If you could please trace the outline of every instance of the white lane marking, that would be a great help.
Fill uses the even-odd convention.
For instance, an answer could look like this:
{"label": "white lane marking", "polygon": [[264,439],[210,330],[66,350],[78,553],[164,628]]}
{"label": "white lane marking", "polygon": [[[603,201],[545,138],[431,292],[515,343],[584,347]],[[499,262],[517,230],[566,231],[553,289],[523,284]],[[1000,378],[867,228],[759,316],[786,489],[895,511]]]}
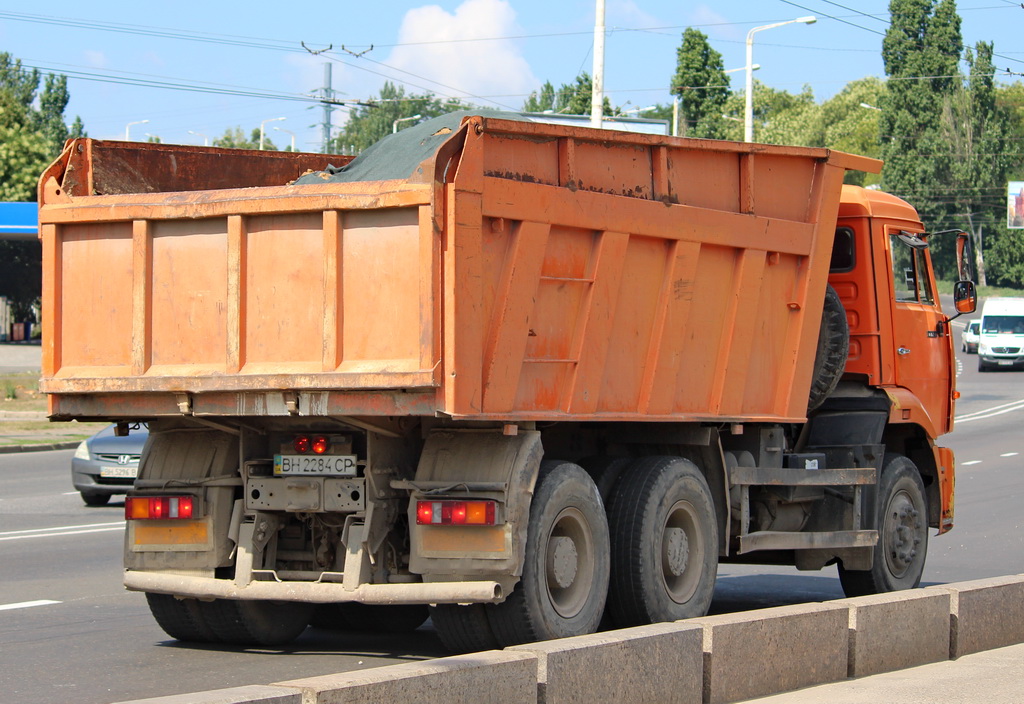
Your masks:
{"label": "white lane marking", "polygon": [[1003,457],[1011,457],[1016,456],[1020,453],[1016,452],[1007,452],[1009,453],[1004,453],[999,456]]}
{"label": "white lane marking", "polygon": [[110,523],[87,524],[74,526],[64,526],[16,531],[0,532],[0,541],[75,535],[123,530],[125,526],[124,520]]}
{"label": "white lane marking", "polygon": [[975,460],[971,461],[962,462],[960,466],[968,466],[972,465],[979,464],[983,461],[979,460]]}
{"label": "white lane marking", "polygon": [[58,604],[63,603],[59,601],[47,600],[37,600],[35,601],[22,602],[18,603],[4,604],[0,605],[0,611],[6,610],[10,610],[40,606]]}
{"label": "white lane marking", "polygon": [[1024,409],[1024,399],[1016,401],[956,417],[955,423],[964,423],[989,418],[1019,410]]}
{"label": "white lane marking", "polygon": [[69,496],[76,495],[80,492],[75,491],[71,491],[73,492],[65,492],[60,495],[64,496]]}

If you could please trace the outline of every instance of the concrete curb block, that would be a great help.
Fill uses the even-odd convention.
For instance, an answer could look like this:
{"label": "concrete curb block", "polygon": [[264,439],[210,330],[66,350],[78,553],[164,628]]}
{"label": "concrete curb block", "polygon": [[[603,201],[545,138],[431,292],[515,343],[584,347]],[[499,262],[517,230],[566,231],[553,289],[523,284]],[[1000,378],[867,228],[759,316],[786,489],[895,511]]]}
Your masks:
{"label": "concrete curb block", "polygon": [[702,695],[703,651],[703,627],[685,622],[657,624],[511,647],[505,651],[524,651],[538,656],[537,703],[542,704],[556,704],[564,702],[614,702],[621,704],[656,702],[667,704],[699,701]]}
{"label": "concrete curb block", "polygon": [[456,701],[509,704],[557,704],[594,701],[641,702],[701,701],[705,704],[736,702],[854,678],[951,660],[967,654],[1024,643],[1024,574],[858,598],[757,610],[639,627],[432,660],[254,686],[123,702],[127,704],[328,704],[347,702],[409,701],[444,704]]}
{"label": "concrete curb block", "polygon": [[703,700],[705,704],[723,704],[845,679],[848,669],[848,638],[849,606],[839,601],[826,604],[807,604],[779,607],[750,612],[722,615],[689,620],[704,626],[704,647]]}
{"label": "concrete curb block", "polygon": [[239,687],[187,694],[167,696],[122,702],[119,704],[303,704],[301,692],[291,688],[276,686],[268,686],[251,685]]}
{"label": "concrete curb block", "polygon": [[381,702],[415,702],[419,704],[448,704],[465,701],[500,704],[536,704],[537,658],[533,653],[506,651],[486,651],[476,653],[413,663],[386,666],[359,671],[274,683],[278,687],[293,688],[301,693],[303,704],[375,704]]}
{"label": "concrete curb block", "polygon": [[947,591],[914,590],[848,599],[850,644],[848,676],[860,677],[913,667],[945,660],[949,658],[951,598]]}
{"label": "concrete curb block", "polygon": [[1024,575],[1017,575],[928,587],[927,590],[946,591],[951,595],[950,618],[950,645],[949,658],[954,659],[969,654],[1024,642]]}
{"label": "concrete curb block", "polygon": [[0,446],[0,454],[10,454],[26,452],[35,452],[74,449],[83,441],[80,440],[44,444],[34,445],[22,445]]}

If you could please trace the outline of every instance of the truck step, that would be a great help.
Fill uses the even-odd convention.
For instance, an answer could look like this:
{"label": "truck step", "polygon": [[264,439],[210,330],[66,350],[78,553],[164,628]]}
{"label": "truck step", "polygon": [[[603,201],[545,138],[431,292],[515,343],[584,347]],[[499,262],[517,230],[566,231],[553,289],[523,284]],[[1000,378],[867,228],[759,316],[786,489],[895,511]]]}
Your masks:
{"label": "truck step", "polygon": [[846,468],[824,469],[810,471],[798,468],[758,468],[741,466],[733,468],[730,472],[730,483],[735,486],[847,486],[876,484],[877,471],[873,468]]}
{"label": "truck step", "polygon": [[830,549],[841,548],[872,547],[878,543],[878,533],[874,530],[852,530],[848,531],[802,532],[760,531],[739,536],[740,545],[738,555],[759,550],[780,550],[826,548]]}

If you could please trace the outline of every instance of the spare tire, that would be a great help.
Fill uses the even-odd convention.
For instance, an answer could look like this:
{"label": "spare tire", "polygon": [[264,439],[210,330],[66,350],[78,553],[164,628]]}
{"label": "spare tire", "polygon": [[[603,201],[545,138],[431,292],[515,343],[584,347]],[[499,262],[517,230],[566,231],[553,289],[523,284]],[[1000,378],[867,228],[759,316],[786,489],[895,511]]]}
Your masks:
{"label": "spare tire", "polygon": [[845,310],[837,293],[831,285],[827,285],[825,296],[808,404],[808,412],[819,407],[835,388],[844,372],[849,353],[849,330]]}

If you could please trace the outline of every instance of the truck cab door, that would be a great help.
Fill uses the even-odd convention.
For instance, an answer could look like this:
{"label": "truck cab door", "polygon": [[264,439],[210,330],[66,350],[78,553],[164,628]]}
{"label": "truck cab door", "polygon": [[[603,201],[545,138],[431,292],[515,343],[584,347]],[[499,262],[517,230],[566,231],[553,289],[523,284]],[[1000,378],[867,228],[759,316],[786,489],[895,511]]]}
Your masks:
{"label": "truck cab door", "polygon": [[[892,276],[892,324],[896,385],[908,390],[920,404],[920,410],[913,408],[900,408],[904,420],[922,424],[938,435],[948,431],[952,380],[952,349],[947,325],[942,325],[946,319],[941,310],[934,284],[930,257],[926,242],[915,235],[894,227],[888,229],[887,243]],[[927,418],[915,417],[923,411]]]}

